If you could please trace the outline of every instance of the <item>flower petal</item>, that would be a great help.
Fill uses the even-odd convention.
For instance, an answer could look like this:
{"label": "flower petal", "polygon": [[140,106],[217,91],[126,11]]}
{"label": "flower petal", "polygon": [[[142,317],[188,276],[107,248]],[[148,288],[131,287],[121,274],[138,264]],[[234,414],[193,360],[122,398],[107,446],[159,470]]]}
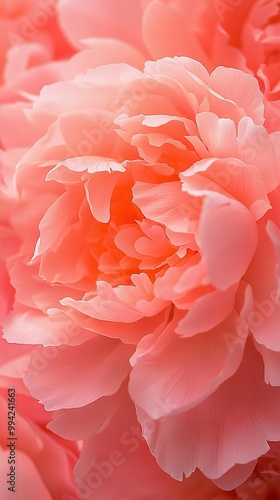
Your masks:
{"label": "flower petal", "polygon": [[[58,348],[37,348],[34,352],[25,378],[25,382],[33,396],[43,402],[46,409],[50,410],[66,408],[78,408],[92,402],[105,395],[114,394],[130,371],[128,360],[133,351],[132,347],[123,344],[117,340],[109,339],[97,335],[94,339],[74,348],[69,346],[62,346]],[[74,378],[73,373],[77,374]]]}
{"label": "flower petal", "polygon": [[235,200],[228,198],[217,193],[213,193],[208,195],[205,201],[200,219],[199,227],[197,235],[197,240],[207,268],[211,283],[216,287],[223,290],[238,282],[245,273],[255,252],[257,241],[257,230],[255,222],[250,212],[240,203]]}
{"label": "flower petal", "polygon": [[[217,390],[198,406],[188,411],[175,415],[164,417],[156,421],[150,418],[146,412],[138,407],[137,414],[143,429],[143,434],[148,443],[160,466],[173,477],[180,480],[184,472],[187,478],[197,466],[208,478],[217,479],[223,475],[237,464],[246,464],[256,459],[269,449],[268,441],[278,441],[280,437],[279,421],[280,415],[280,389],[269,386],[263,381],[263,366],[261,357],[250,342],[247,346],[241,365],[235,374],[224,382]],[[239,484],[244,480],[242,469],[240,470]]]}

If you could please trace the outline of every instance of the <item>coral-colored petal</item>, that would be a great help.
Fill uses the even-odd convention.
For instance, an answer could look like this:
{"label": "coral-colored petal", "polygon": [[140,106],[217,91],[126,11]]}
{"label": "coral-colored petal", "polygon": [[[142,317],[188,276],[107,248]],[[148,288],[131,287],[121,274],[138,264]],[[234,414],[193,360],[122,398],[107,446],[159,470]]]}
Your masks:
{"label": "coral-colored petal", "polygon": [[211,283],[218,288],[223,290],[238,282],[244,274],[254,254],[257,243],[257,230],[254,219],[248,210],[241,203],[218,194],[213,193],[206,198],[201,215],[199,228],[197,236],[197,240],[207,267]]}
{"label": "coral-colored petal", "polygon": [[[280,389],[269,386],[263,381],[263,366],[261,357],[250,343],[247,347],[241,365],[235,374],[227,380],[210,396],[203,402],[196,407],[187,412],[162,418],[156,421],[151,419],[145,411],[138,407],[138,417],[143,427],[143,432],[152,452],[156,457],[160,466],[175,478],[180,479],[183,473],[188,477],[197,466],[209,478],[216,479],[222,476],[236,464],[247,464],[266,452],[269,448],[267,441],[279,441],[280,432],[279,428],[280,408],[279,399]],[[245,479],[241,469],[240,484]]]}
{"label": "coral-colored petal", "polygon": [[[97,335],[93,340],[76,347],[65,346],[50,348],[37,348],[34,352],[25,378],[25,382],[33,396],[41,400],[47,409],[78,408],[94,401],[103,396],[115,393],[130,371],[128,360],[133,351],[131,347],[123,344],[117,340],[108,339]],[[74,379],[72,373],[76,373]],[[60,370],[63,365],[63,372]]]}
{"label": "coral-colored petal", "polygon": [[235,298],[235,295],[237,288],[236,284],[225,291],[216,290],[207,294],[203,295],[196,300],[185,316],[179,323],[176,332],[181,335],[187,337],[212,329],[224,320],[233,311]]}
{"label": "coral-colored petal", "polygon": [[[137,406],[143,407],[150,416],[155,419],[169,415],[173,415],[195,406],[216,390],[222,383],[236,371],[242,359],[245,337],[241,340],[236,331],[237,314],[232,314],[229,318],[214,329],[191,338],[178,338],[174,331],[177,322],[169,325],[164,333],[158,338],[151,336],[145,337],[139,344],[135,353],[132,358],[133,369],[130,378],[130,393]],[[227,339],[231,334],[232,340],[231,347],[227,344]]]}

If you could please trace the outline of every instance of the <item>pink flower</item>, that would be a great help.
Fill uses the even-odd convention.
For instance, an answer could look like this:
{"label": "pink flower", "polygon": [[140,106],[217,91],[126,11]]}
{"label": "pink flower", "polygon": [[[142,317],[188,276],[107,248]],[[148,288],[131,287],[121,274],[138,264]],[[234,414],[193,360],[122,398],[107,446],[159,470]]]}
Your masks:
{"label": "pink flower", "polygon": [[[262,94],[254,77],[238,70],[219,67],[210,74],[201,64],[189,58],[175,57],[147,63],[144,72],[123,64],[101,66],[69,81],[46,86],[33,104],[23,103],[15,109],[17,127],[25,132],[22,154],[15,177],[19,198],[18,206],[12,210],[11,223],[20,242],[18,250],[8,261],[9,276],[16,293],[13,309],[4,322],[5,338],[10,342],[43,345],[33,351],[25,380],[32,394],[50,410],[82,412],[87,432],[77,424],[75,439],[97,439],[98,426],[87,427],[87,405],[99,405],[100,422],[117,411],[120,389],[128,377],[130,398],[134,403],[145,440],[161,468],[178,481],[198,468],[221,488],[231,490],[246,480],[254,469],[258,459],[269,450],[269,442],[280,441],[279,366],[279,244],[279,132],[268,134],[264,126],[264,108]],[[16,148],[17,135],[12,114],[7,112],[3,141],[5,148]],[[123,410],[127,416],[134,411],[127,395]],[[77,465],[77,478],[84,478],[83,465]]]}
{"label": "pink flower", "polygon": [[99,37],[104,39],[108,38],[121,40],[132,45],[142,52],[146,57],[156,59],[166,56],[188,56],[201,61],[210,71],[219,64],[244,66],[244,58],[240,52],[229,44],[229,36],[220,24],[219,9],[215,8],[215,1],[202,0],[195,3],[190,0],[176,0],[169,2],[162,0],[136,0],[132,3],[127,0],[80,0],[69,0],[59,5],[58,13],[61,27],[69,41],[75,48],[81,48],[85,46],[86,41]]}

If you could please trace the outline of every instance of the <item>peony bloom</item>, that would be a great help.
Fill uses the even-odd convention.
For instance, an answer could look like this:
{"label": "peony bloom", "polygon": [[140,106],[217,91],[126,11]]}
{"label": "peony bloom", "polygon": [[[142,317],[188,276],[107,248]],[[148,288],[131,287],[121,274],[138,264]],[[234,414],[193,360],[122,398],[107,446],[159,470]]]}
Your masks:
{"label": "peony bloom", "polygon": [[[68,81],[46,86],[33,103],[23,103],[16,111],[16,126],[26,132],[15,179],[19,200],[11,212],[10,222],[19,242],[17,249],[7,262],[10,281],[15,291],[13,310],[4,321],[4,337],[10,342],[40,345],[32,353],[25,381],[33,396],[43,402],[47,410],[58,410],[62,422],[70,414],[69,431],[65,423],[49,424],[66,438],[90,440],[76,468],[76,480],[83,481],[94,449],[98,449],[110,420],[114,422],[120,405],[128,421],[136,422],[135,411],[144,436],[143,457],[150,450],[164,474],[180,481],[198,469],[221,488],[231,490],[243,483],[252,473],[259,457],[267,453],[274,442],[280,441],[280,390],[278,325],[279,321],[279,164],[280,132],[268,134],[264,126],[263,97],[255,77],[238,70],[219,67],[210,74],[200,63],[185,57],[175,57],[147,63],[143,72],[126,64],[104,65]],[[3,144],[7,149],[19,146],[13,118],[7,105]],[[97,404],[94,426],[89,416]],[[107,440],[105,454],[115,450]],[[81,416],[73,429],[73,415]],[[97,461],[106,459],[102,452]]]}

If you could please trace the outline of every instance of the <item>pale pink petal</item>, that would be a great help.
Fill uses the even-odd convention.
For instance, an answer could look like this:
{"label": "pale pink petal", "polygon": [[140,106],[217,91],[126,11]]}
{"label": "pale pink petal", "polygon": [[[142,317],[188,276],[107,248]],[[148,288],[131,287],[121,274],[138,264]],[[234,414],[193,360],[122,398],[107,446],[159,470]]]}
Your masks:
{"label": "pale pink petal", "polygon": [[211,75],[211,82],[214,90],[225,98],[235,102],[241,112],[245,112],[246,116],[251,117],[256,124],[263,124],[264,118],[264,112],[263,95],[259,87],[258,82],[253,76],[239,70],[232,68],[227,68],[220,66],[213,71]]}
{"label": "pale pink petal", "polygon": [[[151,418],[158,419],[167,415],[174,415],[194,407],[215,391],[224,381],[235,373],[242,359],[245,337],[241,340],[236,331],[236,312],[214,329],[189,339],[178,338],[175,333],[177,320],[169,324],[168,328],[159,337],[151,336],[145,337],[139,344],[136,351],[131,360],[133,367],[130,378],[129,391],[137,406],[144,408]],[[229,349],[226,335],[232,335],[232,342]]]}
{"label": "pale pink petal", "polygon": [[[125,172],[125,168],[119,163],[112,159],[92,156],[84,156],[69,158],[60,162],[48,173],[47,177],[48,181],[54,179],[59,182],[76,182],[82,178],[87,178],[86,173],[90,174],[94,174],[108,172],[106,173],[121,172]],[[76,172],[80,174],[79,176],[74,175]],[[80,175],[83,174],[83,177]]]}
{"label": "pale pink petal", "polygon": [[207,149],[210,156],[225,157],[235,157],[238,153],[235,124],[231,119],[219,118],[216,114],[208,112],[197,113],[196,120],[200,137]]}
{"label": "pale pink petal", "polygon": [[[189,118],[195,118],[198,113],[211,111],[221,118],[232,119],[237,126],[241,118],[246,116],[246,111],[231,99],[225,97],[214,89],[212,84],[211,77],[202,64],[194,60],[187,57],[176,57],[172,58],[165,58],[155,62],[151,61],[147,62],[145,66],[145,73],[160,81],[166,81],[177,90],[177,96],[182,93],[181,101],[188,105],[189,108],[186,115]],[[234,75],[234,79],[237,85],[239,80],[243,80],[243,72],[235,70]],[[222,68],[224,72],[224,77],[226,81],[233,76],[230,68]],[[229,85],[229,96],[231,93]],[[246,85],[244,89],[246,92]]]}
{"label": "pale pink petal", "polygon": [[86,196],[93,216],[100,222],[105,223],[109,222],[110,218],[110,204],[113,191],[120,177],[120,173],[125,171],[123,166],[112,160],[105,160],[97,160],[94,162],[96,170],[92,168],[91,171],[94,175],[88,179],[85,185]]}
{"label": "pale pink petal", "polygon": [[249,117],[243,117],[240,122],[238,128],[239,153],[240,157],[244,162],[256,165],[259,170],[262,179],[267,189],[268,193],[272,191],[278,187],[280,182],[280,171],[278,159],[280,150],[280,133],[279,131],[268,134],[265,128],[259,125],[257,127]]}
{"label": "pale pink petal", "polygon": [[[187,412],[167,417],[163,417],[156,421],[150,419],[145,411],[138,408],[138,417],[143,427],[143,432],[152,452],[156,457],[160,466],[175,478],[181,479],[183,473],[188,477],[197,466],[208,478],[216,479],[223,475],[237,464],[246,464],[253,461],[269,449],[268,441],[279,441],[279,422],[280,414],[279,393],[280,389],[269,386],[263,381],[261,357],[250,343],[247,347],[241,365],[235,374],[226,381],[210,396],[201,404]],[[243,482],[244,476],[241,468],[239,482]],[[237,484],[237,476],[233,478],[233,486]]]}
{"label": "pale pink petal", "polygon": [[38,310],[34,309],[26,309],[22,308],[9,314],[6,318],[3,323],[4,338],[10,342],[18,344],[28,344],[35,345],[41,344],[45,346],[74,345],[81,344],[92,337],[91,333],[82,329],[66,317],[56,318],[56,321],[52,321],[50,316],[44,314]]}
{"label": "pale pink petal", "polygon": [[[41,235],[37,243],[33,259],[42,254],[51,248],[52,251],[56,251],[69,231],[71,223],[73,220],[78,207],[69,192],[65,192],[60,196],[56,200],[45,213],[39,224],[39,229]],[[54,227],[53,220],[57,220]]]}
{"label": "pale pink petal", "polygon": [[[267,194],[267,189],[256,166],[246,164],[237,159],[228,157],[224,159],[212,158],[202,160],[197,162],[191,167],[182,173],[180,177],[183,182],[183,190],[191,194],[196,195],[202,192],[206,194],[211,190],[224,194],[228,193],[244,204],[251,212],[255,216],[256,220],[260,219],[270,207],[270,203]],[[254,189],[252,189],[252,178],[254,178]],[[208,147],[211,147],[210,142]]]}
{"label": "pale pink petal", "polygon": [[[266,219],[259,226],[259,243],[254,256],[246,274],[246,281],[252,286],[252,291],[251,308],[244,319],[249,326],[257,342],[262,345],[271,350],[280,351],[279,336],[280,306],[279,308],[279,288],[277,280],[277,268],[278,262],[275,255],[274,244],[268,234],[267,228],[272,226],[267,225]],[[274,218],[274,213],[278,214],[278,209],[274,210],[267,213],[267,218]],[[275,207],[279,206],[275,203]]]}
{"label": "pale pink petal", "polygon": [[115,322],[132,323],[141,319],[146,316],[153,316],[157,314],[167,307],[169,303],[154,296],[153,289],[153,285],[147,274],[143,273],[137,275],[135,274],[131,276],[132,285],[120,285],[114,288],[106,282],[97,282],[97,292],[86,297],[86,300],[76,301],[70,298],[65,298],[61,301],[62,305],[73,308],[94,319],[99,320],[104,320],[108,322]]}
{"label": "pale pink petal", "polygon": [[139,227],[132,225],[125,225],[120,228],[114,239],[114,242],[119,249],[127,255],[133,258],[140,259],[141,257],[136,250],[135,245],[136,242],[143,234]]}
{"label": "pale pink petal", "polygon": [[145,60],[145,57],[143,53],[128,43],[121,40],[106,38],[90,37],[83,41],[83,45],[88,48],[80,51],[67,61],[63,66],[61,79],[70,79],[81,73],[86,73],[87,69],[107,64],[122,63],[126,63],[139,69],[143,68]]}
{"label": "pale pink petal", "polygon": [[74,408],[59,410],[53,412],[53,419],[47,426],[47,428],[65,439],[78,440],[87,440],[93,435],[102,431],[109,423],[116,410],[116,395],[102,397],[92,403],[86,405],[78,408]]}
{"label": "pale pink petal", "polygon": [[155,284],[155,295],[163,299],[172,300],[175,304],[180,303],[180,308],[184,309],[189,307],[188,293],[198,288],[209,285],[209,281],[207,278],[207,271],[204,263],[198,253],[190,253],[185,256],[185,263],[182,259],[181,265],[168,268],[164,275],[157,277]]}
{"label": "pale pink petal", "polygon": [[[197,496],[197,489],[208,494],[209,490],[213,495],[219,491],[214,485],[204,479],[202,475],[195,476],[190,482],[186,480],[182,482],[175,481],[167,474],[162,471],[151,454],[141,432],[141,428],[136,418],[134,406],[126,395],[122,393],[119,398],[116,414],[98,434],[93,435],[81,452],[81,457],[76,466],[74,471],[77,487],[81,495],[86,497],[90,500],[102,500],[112,498],[112,494],[117,499],[125,499],[142,500],[142,498],[168,500],[172,499],[181,500],[188,498],[199,500],[201,497]],[[104,413],[104,422],[107,417]]]}
{"label": "pale pink petal", "polygon": [[189,337],[199,333],[207,331],[213,328],[227,318],[234,309],[235,295],[238,286],[234,285],[225,291],[214,291],[201,296],[194,303],[183,319],[181,320],[176,328],[176,332],[184,337]]}
{"label": "pale pink petal", "polygon": [[118,338],[125,343],[136,345],[143,336],[148,334],[151,332],[163,331],[168,321],[169,321],[170,307],[168,307],[159,313],[151,317],[145,317],[133,322],[127,322],[119,321],[121,322],[99,320],[95,319],[88,315],[88,310],[79,305],[71,303],[66,312],[69,317],[78,325],[83,329],[103,335],[110,338]]}
{"label": "pale pink petal", "polygon": [[245,272],[254,254],[257,243],[257,231],[254,219],[248,210],[239,202],[216,193],[208,196],[205,200],[201,216],[197,238],[209,274],[210,280],[215,286],[223,290],[238,282]]}
{"label": "pale pink petal", "polygon": [[168,228],[177,232],[191,232],[195,227],[193,219],[197,214],[197,210],[193,202],[192,198],[182,191],[181,182],[170,182],[157,185],[136,182],[133,189],[133,201],[141,210],[146,217],[165,225]]}
{"label": "pale pink petal", "polygon": [[[108,339],[105,337],[97,336],[92,340],[76,347],[64,346],[60,348],[37,348],[34,352],[25,378],[25,382],[33,396],[40,400],[48,410],[67,408],[77,408],[97,400],[99,397],[115,393],[130,371],[128,360],[133,351],[133,347],[124,345],[117,340]],[[63,372],[60,370],[63,365]],[[73,373],[77,374],[74,378]]]}
{"label": "pale pink petal", "polygon": [[264,364],[264,378],[266,383],[275,386],[280,386],[280,355],[279,351],[275,351],[267,348],[263,345],[259,344],[255,341],[255,346],[262,356]]}
{"label": "pale pink petal", "polygon": [[217,486],[223,490],[231,490],[237,486],[244,482],[249,478],[257,464],[257,460],[253,460],[253,461],[246,464],[238,464],[233,467],[227,472],[223,475],[217,479],[212,480]]}

